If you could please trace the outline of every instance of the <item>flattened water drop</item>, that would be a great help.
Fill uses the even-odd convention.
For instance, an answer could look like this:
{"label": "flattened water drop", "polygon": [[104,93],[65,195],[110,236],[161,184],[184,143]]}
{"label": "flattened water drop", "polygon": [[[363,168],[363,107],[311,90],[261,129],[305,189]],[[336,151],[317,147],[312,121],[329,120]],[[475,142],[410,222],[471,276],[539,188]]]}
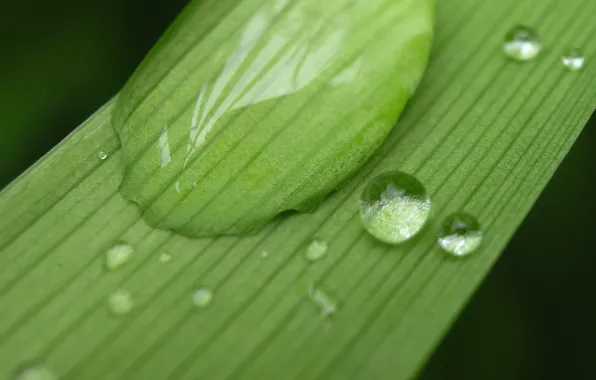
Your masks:
{"label": "flattened water drop", "polygon": [[430,214],[431,200],[423,185],[414,177],[406,173],[396,171],[383,174],[372,180],[365,188],[360,200],[360,215],[365,228],[372,235],[379,240],[391,244],[396,244],[404,242],[417,234],[425,224]]}
{"label": "flattened water drop", "polygon": [[159,257],[159,261],[163,263],[169,263],[167,262],[171,261],[172,257],[169,253],[165,252],[162,252]]}
{"label": "flattened water drop", "polygon": [[220,17],[216,7],[189,6],[165,36],[185,35],[182,39],[163,37],[152,54],[160,59],[145,60],[120,93],[112,112],[112,124],[120,139],[124,177],[119,190],[124,198],[137,204],[148,225],[193,237],[254,234],[282,213],[289,211],[310,212],[352,175],[383,143],[420,81],[428,60],[434,25],[434,0],[338,0],[318,1],[261,0],[225,2],[231,17]]}
{"label": "flattened water drop", "polygon": [[108,308],[111,314],[118,316],[125,315],[131,312],[134,306],[134,302],[132,296],[129,291],[123,290],[117,290],[108,297]]}
{"label": "flattened water drop", "polygon": [[329,295],[319,288],[311,285],[308,290],[308,296],[317,307],[319,307],[322,317],[326,318],[336,313],[337,309],[337,304]]}
{"label": "flattened water drop", "polygon": [[108,158],[108,154],[106,152],[102,151],[99,151],[97,155],[99,160],[103,161],[107,159]]}
{"label": "flattened water drop", "polygon": [[305,255],[307,260],[313,262],[319,260],[324,257],[326,253],[328,248],[328,244],[324,241],[318,239],[314,239],[307,248]]}
{"label": "flattened water drop", "polygon": [[584,56],[582,52],[578,49],[572,49],[565,53],[561,58],[563,65],[570,71],[578,71],[582,69],[584,65]]}
{"label": "flattened water drop", "polygon": [[106,265],[107,269],[112,270],[118,269],[124,265],[131,260],[134,250],[132,246],[124,243],[120,243],[110,248],[106,253]]}
{"label": "flattened water drop", "polygon": [[192,295],[191,300],[193,306],[197,308],[207,308],[211,303],[213,299],[213,293],[211,289],[205,288],[201,288],[196,290]]}
{"label": "flattened water drop", "polygon": [[18,373],[15,380],[59,380],[59,377],[47,368],[42,366],[29,366]]}
{"label": "flattened water drop", "polygon": [[450,215],[443,221],[438,234],[438,243],[446,252],[456,257],[463,257],[468,255],[475,251],[481,243],[483,235],[479,222],[471,215],[461,212],[457,212]]}
{"label": "flattened water drop", "polygon": [[505,36],[504,46],[503,46],[505,54],[511,59],[518,61],[528,61],[533,59],[540,53],[542,45],[541,39],[535,31],[528,27],[519,25],[512,28]]}

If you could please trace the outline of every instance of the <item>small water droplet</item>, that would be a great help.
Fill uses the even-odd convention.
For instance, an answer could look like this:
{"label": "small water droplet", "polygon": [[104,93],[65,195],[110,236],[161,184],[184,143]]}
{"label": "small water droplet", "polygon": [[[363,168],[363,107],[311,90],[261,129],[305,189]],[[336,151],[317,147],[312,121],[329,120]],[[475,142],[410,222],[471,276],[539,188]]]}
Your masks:
{"label": "small water droplet", "polygon": [[204,308],[208,307],[211,303],[213,298],[213,293],[210,289],[204,288],[200,288],[195,291],[192,295],[192,305],[198,308]]}
{"label": "small water droplet", "polygon": [[503,46],[505,54],[511,59],[518,61],[528,61],[534,59],[540,52],[542,45],[539,35],[532,29],[528,27],[519,25],[514,27],[506,33],[505,37],[504,46]]}
{"label": "small water droplet", "polygon": [[132,296],[129,291],[123,290],[117,290],[108,297],[108,306],[109,310],[113,315],[118,316],[125,315],[131,312],[134,306],[134,302]]}
{"label": "small water droplet", "polygon": [[110,270],[115,270],[121,267],[131,260],[134,250],[132,246],[123,243],[119,243],[111,248],[106,252],[106,267]]}
{"label": "small water droplet", "polygon": [[106,152],[102,151],[101,150],[98,154],[98,156],[99,160],[103,161],[107,159],[108,158],[108,154]]}
{"label": "small water droplet", "polygon": [[313,262],[319,260],[324,257],[326,253],[328,248],[328,244],[324,241],[316,239],[311,242],[306,251],[305,256],[307,260]]}
{"label": "small water droplet", "polygon": [[28,366],[17,374],[16,380],[58,380],[59,378],[51,371],[47,368],[42,366]]}
{"label": "small water droplet", "polygon": [[577,71],[583,68],[584,62],[584,56],[581,51],[577,49],[574,49],[569,51],[560,58],[564,66],[570,71]]}
{"label": "small water droplet", "polygon": [[483,235],[480,225],[474,216],[461,212],[457,212],[450,215],[443,221],[438,234],[438,243],[444,250],[454,256],[459,257],[467,256],[476,250],[481,243]]}
{"label": "small water droplet", "polygon": [[320,289],[312,285],[310,285],[308,289],[308,295],[314,304],[318,306],[321,312],[322,317],[326,318],[334,314],[337,310],[337,303],[326,293]]}
{"label": "small water droplet", "polygon": [[163,263],[169,263],[167,262],[171,261],[172,257],[169,253],[165,252],[162,252],[159,257],[159,261]]}
{"label": "small water droplet", "polygon": [[269,255],[268,251],[264,250],[262,250],[260,254],[261,257],[263,258],[267,258]]}
{"label": "small water droplet", "polygon": [[423,185],[415,177],[402,172],[390,172],[381,175],[372,180],[365,188],[360,200],[360,216],[367,231],[376,238],[386,243],[397,244],[405,241],[411,238],[419,232],[425,224],[430,214],[431,200]]}

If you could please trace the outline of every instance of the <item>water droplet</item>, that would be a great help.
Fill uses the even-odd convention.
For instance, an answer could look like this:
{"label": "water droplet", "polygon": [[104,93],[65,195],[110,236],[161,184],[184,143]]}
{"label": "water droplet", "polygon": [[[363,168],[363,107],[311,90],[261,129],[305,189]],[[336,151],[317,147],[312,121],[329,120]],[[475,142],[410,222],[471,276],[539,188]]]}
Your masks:
{"label": "water droplet", "polygon": [[127,244],[120,243],[116,245],[109,249],[106,253],[106,267],[110,270],[115,270],[121,267],[127,263],[131,259],[134,252],[133,247]]}
{"label": "water droplet", "polygon": [[528,61],[534,59],[540,52],[542,45],[540,37],[533,29],[523,26],[514,26],[505,36],[504,47],[505,54],[510,58],[517,61]]}
{"label": "water droplet", "polygon": [[324,241],[316,239],[311,242],[306,251],[305,255],[307,260],[312,262],[320,259],[325,256],[328,248],[328,244]]}
{"label": "water droplet", "polygon": [[208,307],[211,303],[213,298],[213,293],[210,289],[204,288],[200,288],[195,291],[192,295],[192,305],[198,308],[204,308]]}
{"label": "water droplet", "polygon": [[360,200],[360,215],[364,226],[371,235],[384,242],[391,244],[398,244],[411,238],[420,231],[425,224],[430,214],[431,200],[424,187],[417,179],[410,175],[402,172],[390,172],[381,175],[372,180],[365,188]]}
{"label": "water droplet", "polygon": [[108,297],[108,307],[110,312],[114,315],[119,316],[128,314],[133,308],[134,304],[133,299],[131,295],[128,291],[124,290],[117,290]]}
{"label": "water droplet", "polygon": [[584,55],[578,49],[574,49],[569,51],[560,58],[564,66],[570,71],[577,71],[583,68],[584,62]]}
{"label": "water droplet", "polygon": [[337,303],[326,293],[320,289],[316,287],[311,285],[308,289],[308,295],[314,304],[318,306],[321,312],[321,316],[325,318],[330,316],[334,314],[337,310]]}
{"label": "water droplet", "polygon": [[17,374],[16,380],[58,380],[59,378],[53,372],[46,368],[42,366],[29,366]]}
{"label": "water droplet", "polygon": [[165,252],[162,252],[159,257],[159,261],[163,263],[169,263],[167,262],[171,261],[172,257],[169,253]]}
{"label": "water droplet", "polygon": [[106,152],[102,151],[101,150],[98,154],[98,156],[99,160],[103,161],[107,159],[108,158],[108,154]]}
{"label": "water droplet", "polygon": [[457,257],[461,257],[469,255],[477,249],[482,241],[483,233],[477,220],[471,215],[461,212],[457,212],[448,216],[443,222],[439,231],[438,238],[439,245],[447,252]]}
{"label": "water droplet", "polygon": [[261,257],[263,258],[267,258],[269,255],[268,251],[264,250],[262,250],[260,254]]}

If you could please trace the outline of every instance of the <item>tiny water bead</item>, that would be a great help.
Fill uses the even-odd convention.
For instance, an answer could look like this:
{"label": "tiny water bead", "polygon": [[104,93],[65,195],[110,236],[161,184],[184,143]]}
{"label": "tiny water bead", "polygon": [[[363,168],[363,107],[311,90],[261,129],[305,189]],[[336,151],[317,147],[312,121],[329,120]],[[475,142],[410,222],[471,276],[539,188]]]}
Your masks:
{"label": "tiny water bead", "polygon": [[134,252],[134,248],[130,245],[122,243],[119,243],[109,249],[106,253],[106,267],[110,270],[115,270],[121,267],[131,260],[132,256]]}
{"label": "tiny water bead", "polygon": [[414,176],[397,171],[383,174],[372,180],[365,188],[360,200],[360,215],[365,228],[372,235],[379,240],[391,244],[401,243],[411,238],[419,232],[425,224],[430,214],[431,200],[423,185]]}
{"label": "tiny water bead", "polygon": [[123,290],[117,290],[108,297],[108,308],[111,314],[118,316],[125,315],[131,312],[134,306],[134,302],[132,296],[129,291]]}
{"label": "tiny water bead", "polygon": [[448,253],[457,257],[463,257],[468,255],[475,251],[481,243],[483,235],[480,225],[476,218],[468,214],[461,212],[457,212],[450,215],[443,221],[438,234],[438,244]]}
{"label": "tiny water bead", "polygon": [[511,59],[518,61],[528,61],[533,59],[540,53],[542,46],[541,38],[539,36],[532,28],[519,25],[514,27],[506,33],[505,37],[504,46],[503,46],[505,54]]}
{"label": "tiny water bead", "polygon": [[316,239],[311,242],[306,251],[305,256],[307,260],[313,262],[319,260],[324,257],[326,253],[328,248],[328,244],[324,241]]}
{"label": "tiny water bead", "polygon": [[561,58],[563,65],[570,71],[577,71],[582,69],[584,65],[584,56],[582,52],[577,49],[573,49],[565,53]]}
{"label": "tiny water bead", "polygon": [[102,151],[101,150],[98,154],[98,156],[99,160],[103,161],[107,159],[108,158],[108,154],[106,152]]}
{"label": "tiny water bead", "polygon": [[308,295],[315,305],[319,307],[322,317],[326,318],[334,314],[337,310],[337,303],[326,293],[320,289],[311,285],[308,289]]}
{"label": "tiny water bead", "polygon": [[163,263],[169,263],[167,262],[171,261],[172,257],[169,253],[165,252],[162,252],[159,257],[159,261]]}
{"label": "tiny water bead", "polygon": [[18,373],[15,380],[59,380],[59,377],[57,376],[51,371],[49,369],[42,366],[29,366],[23,370]]}
{"label": "tiny water bead", "polygon": [[208,307],[211,303],[213,299],[213,291],[209,289],[205,288],[201,288],[196,290],[192,295],[191,301],[193,306],[197,308],[204,308]]}

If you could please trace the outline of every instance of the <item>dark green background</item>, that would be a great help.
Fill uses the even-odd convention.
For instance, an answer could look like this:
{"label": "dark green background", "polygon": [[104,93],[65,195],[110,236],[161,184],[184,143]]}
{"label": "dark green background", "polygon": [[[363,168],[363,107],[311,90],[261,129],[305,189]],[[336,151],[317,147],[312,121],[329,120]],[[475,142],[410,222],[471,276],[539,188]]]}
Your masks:
{"label": "dark green background", "polygon": [[[446,379],[596,379],[596,213],[596,123],[593,118],[497,264],[420,375],[423,380]],[[3,6],[0,28],[0,188],[6,185],[50,149],[117,92],[152,45],[186,3],[182,0],[107,0],[102,2],[58,0],[48,3],[36,0]]]}

